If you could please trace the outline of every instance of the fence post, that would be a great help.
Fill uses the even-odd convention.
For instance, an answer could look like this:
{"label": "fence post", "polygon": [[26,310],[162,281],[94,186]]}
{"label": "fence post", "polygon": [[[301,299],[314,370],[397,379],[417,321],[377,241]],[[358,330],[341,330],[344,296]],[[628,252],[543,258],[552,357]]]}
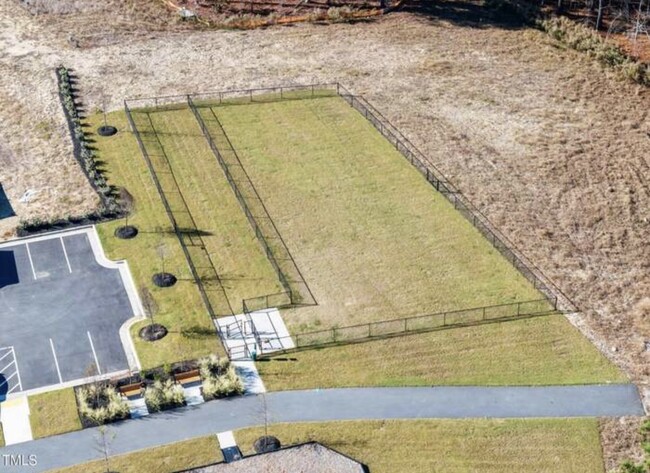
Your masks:
{"label": "fence post", "polygon": [[518,302],[517,305],[517,316],[521,316],[520,315],[521,302]]}
{"label": "fence post", "polygon": [[404,321],[404,332],[407,332],[408,330],[407,326],[408,320],[408,318],[405,318]]}
{"label": "fence post", "polygon": [[485,322],[486,318],[486,307],[484,306],[482,311],[483,313],[483,319]]}
{"label": "fence post", "polygon": [[372,329],[372,323],[368,323],[368,337],[370,338],[372,336],[372,332],[371,327]]}
{"label": "fence post", "polygon": [[280,87],[280,99],[283,100],[283,87]]}
{"label": "fence post", "polygon": [[311,88],[311,96],[313,99],[314,95],[314,86],[312,83]]}
{"label": "fence post", "polygon": [[446,312],[444,313],[443,314],[443,326],[446,326],[446,314],[447,316]]}

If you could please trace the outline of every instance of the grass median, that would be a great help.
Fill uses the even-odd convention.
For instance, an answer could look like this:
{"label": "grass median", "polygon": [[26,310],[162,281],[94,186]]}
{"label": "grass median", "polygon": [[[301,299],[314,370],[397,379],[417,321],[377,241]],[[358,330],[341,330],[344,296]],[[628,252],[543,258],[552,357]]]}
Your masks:
{"label": "grass median", "polygon": [[60,434],[81,429],[81,423],[79,418],[74,390],[71,388],[68,388],[35,395],[28,397],[30,413],[30,420],[33,438],[36,439]]}

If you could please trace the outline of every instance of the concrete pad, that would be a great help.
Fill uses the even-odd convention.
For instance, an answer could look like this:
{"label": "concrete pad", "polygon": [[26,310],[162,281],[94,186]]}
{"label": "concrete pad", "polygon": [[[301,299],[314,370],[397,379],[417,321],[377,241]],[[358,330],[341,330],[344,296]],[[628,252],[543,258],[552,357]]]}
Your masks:
{"label": "concrete pad", "polygon": [[204,403],[205,401],[201,393],[201,386],[202,385],[198,384],[194,386],[183,386],[184,395],[187,406],[194,406],[199,405]]}
{"label": "concrete pad", "polygon": [[251,361],[243,361],[233,361],[232,363],[238,376],[239,376],[244,385],[246,395],[257,394],[261,394],[266,392],[265,386],[260,376],[256,367],[255,362]]}
{"label": "concrete pad", "polygon": [[220,448],[223,449],[237,446],[234,436],[233,431],[226,431],[217,434],[217,438],[219,442]]}
{"label": "concrete pad", "polygon": [[220,336],[224,342],[231,360],[249,360],[253,358],[253,353],[259,354],[268,353],[294,348],[295,344],[286,327],[278,309],[274,308],[250,313],[218,318],[215,323]]}
{"label": "concrete pad", "polygon": [[137,397],[139,398],[127,399],[127,403],[129,407],[130,414],[132,419],[136,419],[148,416],[150,414],[146,405],[146,403],[143,397]]}
{"label": "concrete pad", "polygon": [[30,419],[30,413],[28,400],[27,396],[23,396],[6,401],[0,404],[0,422],[2,424],[5,442],[8,446],[33,440]]}

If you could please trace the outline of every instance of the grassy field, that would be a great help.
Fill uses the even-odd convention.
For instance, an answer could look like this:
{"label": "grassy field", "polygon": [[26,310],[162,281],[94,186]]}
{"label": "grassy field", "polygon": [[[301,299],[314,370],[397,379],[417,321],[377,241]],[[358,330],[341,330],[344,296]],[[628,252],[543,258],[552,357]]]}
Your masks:
{"label": "grassy field", "polygon": [[619,370],[598,353],[595,347],[573,327],[566,323],[561,314],[536,318],[463,328],[458,328],[343,346],[303,351],[256,363],[268,390],[273,390],[360,386],[498,385],[526,385],[583,384],[627,381]]}
{"label": "grassy field", "polygon": [[[479,472],[483,473],[513,471],[519,472],[596,473],[604,471],[596,419],[548,420],[514,420],[446,420],[343,422],[316,424],[279,424],[270,426],[269,434],[277,436],[284,445],[310,441],[319,441],[366,464],[372,473]],[[264,429],[256,428],[236,432],[236,439],[245,453],[251,453],[251,446],[255,439],[264,434]]]}
{"label": "grassy field", "polygon": [[[169,473],[221,461],[223,460],[216,436],[208,436],[137,452],[130,454],[112,457],[110,458],[108,467],[113,471],[123,473],[141,473],[146,472]],[[49,470],[53,473],[104,473],[108,470],[105,461],[97,461],[62,469]]]}
{"label": "grassy field", "polygon": [[[295,424],[273,424],[269,426],[269,434],[277,436],[284,446],[310,441],[318,441],[368,465],[372,473],[414,473],[479,471],[483,473],[511,471],[524,472],[583,473],[604,472],[600,446],[597,419],[512,419],[507,420],[428,420],[406,421],[365,421]],[[162,473],[223,461],[215,437],[205,437],[110,459],[110,470],[125,473],[151,471]],[[235,431],[235,437],[244,454],[252,454],[252,443],[265,432],[262,427]],[[107,470],[103,462],[99,461],[55,471],[59,473],[100,473]]]}
{"label": "grassy field", "polygon": [[81,424],[79,419],[74,391],[72,388],[53,391],[28,397],[30,412],[30,422],[34,439],[41,438],[64,433],[81,429]]}
{"label": "grassy field", "polygon": [[[540,294],[440,195],[361,116],[338,97],[245,105],[235,104],[200,108],[202,115],[209,111],[218,117],[320,305],[283,311],[289,326],[295,332],[440,311],[540,298]],[[362,385],[495,384],[556,384],[623,381],[622,375],[561,316],[450,330],[293,354],[290,360],[258,364],[270,389]],[[221,284],[232,309],[242,299],[279,290],[277,280],[189,109],[181,107],[174,110],[138,112],[135,116],[167,194],[171,188],[180,189],[185,199],[171,204],[186,206],[203,235],[205,246],[222,279]],[[151,290],[160,303],[161,322],[180,328],[157,346],[138,342],[138,350],[145,353],[145,364],[182,358],[206,349],[212,338],[186,336],[185,329],[208,322],[177,243],[169,232],[169,222],[132,136],[123,132],[116,137],[97,140],[101,158],[106,161],[111,184],[126,186],[136,197],[136,211],[132,221],[146,231],[142,237],[126,242],[111,237],[115,224],[105,225],[101,230],[112,257],[129,259],[139,282],[157,270],[156,246],[160,243],[160,228],[167,228],[168,266],[181,275],[181,283],[169,290]],[[124,128],[123,116],[115,113],[111,120]],[[314,370],[314,366],[337,366],[335,370]]]}
{"label": "grassy field", "polygon": [[2,423],[0,423],[0,447],[4,446],[5,445],[4,436],[3,432]]}
{"label": "grassy field", "polygon": [[273,269],[244,214],[216,158],[210,149],[190,109],[186,107],[181,109],[144,113],[132,113],[167,198],[171,200],[170,205],[181,229],[196,226],[201,233],[201,238],[209,257],[199,258],[206,254],[200,249],[190,248],[195,265],[199,268],[207,268],[213,265],[217,274],[207,272],[206,276],[220,279],[212,282],[214,290],[209,292],[210,300],[218,316],[243,312],[242,300],[259,295],[280,292],[282,288]]}
{"label": "grassy field", "polygon": [[[222,353],[222,347],[201,298],[177,239],[133,135],[129,132],[124,112],[111,113],[109,121],[120,130],[118,134],[108,138],[95,136],[97,152],[110,184],[117,187],[124,187],[134,196],[135,210],[128,223],[139,227],[140,234],[133,240],[121,240],[114,237],[114,230],[125,221],[105,223],[98,226],[103,245],[108,257],[115,260],[126,259],[139,289],[145,288],[151,293],[157,307],[155,320],[169,328],[169,333],[164,339],[151,343],[139,339],[138,332],[146,321],[134,325],[131,331],[142,366],[148,368],[185,359],[190,359],[213,353]],[[165,253],[165,270],[178,276],[178,283],[170,288],[160,289],[151,282],[152,274],[161,271],[161,261],[157,249],[163,246]],[[93,129],[101,123],[102,117],[94,114],[89,120]]]}
{"label": "grassy field", "polygon": [[421,176],[364,118],[338,97],[318,99],[211,107],[218,117],[318,301],[318,306],[288,311],[285,316],[293,331],[338,326],[434,312],[540,298],[540,294],[439,194]]}

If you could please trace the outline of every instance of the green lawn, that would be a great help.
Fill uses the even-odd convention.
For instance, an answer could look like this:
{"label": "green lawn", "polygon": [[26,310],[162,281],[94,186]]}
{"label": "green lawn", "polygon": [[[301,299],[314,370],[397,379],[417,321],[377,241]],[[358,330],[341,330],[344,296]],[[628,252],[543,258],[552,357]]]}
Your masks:
{"label": "green lawn", "polygon": [[540,294],[438,192],[358,113],[338,97],[318,99],[211,107],[215,112],[318,301],[318,306],[287,311],[284,316],[294,332],[319,327],[341,326],[377,320],[540,298]]}
{"label": "green lawn", "polygon": [[[318,441],[368,465],[371,473],[414,473],[479,471],[483,473],[512,471],[537,473],[542,472],[565,473],[600,473],[604,472],[597,419],[523,419],[493,420],[470,420],[363,421],[296,424],[270,424],[268,434],[277,436],[284,446],[310,441]],[[211,436],[111,458],[109,464],[110,470],[124,473],[155,472],[164,473],[222,461],[216,438]],[[265,432],[262,427],[235,431],[235,439],[245,455],[252,454],[252,443]],[[106,471],[106,465],[99,461],[55,471],[58,473],[100,473]]]}
{"label": "green lawn", "polygon": [[[269,434],[277,436],[284,446],[309,441],[318,441],[366,464],[372,473],[392,473],[469,472],[494,473],[513,472],[596,473],[604,471],[597,420],[593,419],[567,420],[446,420],[338,422],[318,424],[279,424],[270,426]],[[244,453],[251,453],[252,442],[265,432],[259,428],[235,432],[235,437]]]}
{"label": "green lawn", "polygon": [[[203,105],[200,114],[216,113],[319,304],[282,311],[292,333],[441,311],[542,298],[540,294],[362,117],[337,96],[319,99],[216,106]],[[288,360],[258,364],[270,389],[363,385],[495,384],[555,384],[624,381],[623,376],[560,315],[544,318],[465,328],[297,353]],[[202,232],[205,248],[221,279],[211,285],[216,306],[228,305],[237,312],[243,299],[280,290],[279,283],[188,107],[134,113],[167,195],[180,189],[184,199],[171,201],[179,221],[194,224]],[[160,227],[169,230],[169,222],[132,135],[123,132],[116,137],[97,140],[101,159],[105,159],[112,185],[125,185],[136,197],[135,223],[145,232],[133,241],[120,241],[110,236],[116,224],[104,225],[101,232],[113,258],[128,258],[139,284],[146,284],[159,265],[155,250],[160,241]],[[167,231],[168,265],[182,280],[174,289],[152,290],[160,306],[159,320],[173,330],[172,335],[155,344],[137,343],[146,367],[208,351],[215,339],[205,336],[188,337],[187,328],[210,325],[175,238]],[[123,115],[117,113],[110,119],[124,128]]]}
{"label": "green lawn", "polygon": [[28,397],[30,412],[30,421],[32,430],[32,434],[34,439],[60,434],[81,429],[81,423],[79,419],[74,391],[72,388],[53,391]]}
{"label": "green lawn", "polygon": [[216,436],[210,436],[185,441],[125,455],[110,457],[108,468],[104,461],[97,461],[62,469],[50,470],[51,473],[105,473],[109,467],[110,471],[124,473],[142,473],[146,472],[169,473],[221,461],[223,460]]}
{"label": "green lawn", "polygon": [[[148,368],[185,359],[192,359],[212,353],[222,354],[223,350],[191,274],[182,251],[137,144],[129,129],[124,112],[116,112],[109,115],[109,122],[120,130],[114,137],[95,136],[98,158],[111,185],[125,188],[134,196],[135,212],[128,222],[138,227],[140,234],[133,240],[121,240],[114,237],[113,233],[124,221],[106,223],[98,226],[99,234],[108,257],[114,260],[123,259],[127,260],[138,288],[147,287],[157,304],[156,321],[166,326],[170,333],[163,339],[152,343],[141,340],[137,334],[146,321],[136,324],[131,331],[140,360],[144,368]],[[156,249],[162,245],[165,249],[165,270],[178,276],[178,283],[170,288],[160,289],[151,282],[152,274],[161,271],[161,260]],[[93,129],[101,123],[102,117],[96,114],[88,119]]]}
{"label": "green lawn", "polygon": [[[190,247],[193,257],[200,260],[194,264],[200,268],[208,267],[211,261],[221,284],[208,294],[218,316],[243,312],[242,300],[260,295],[280,292],[283,288],[244,214],[216,158],[210,149],[190,109],[186,107],[182,109],[146,113],[134,112],[133,115],[162,186],[168,198],[181,227],[196,226],[202,233],[202,240],[209,256],[209,260]],[[192,219],[187,218],[187,212],[175,212],[186,207]],[[182,200],[178,198],[178,189],[182,195]]]}
{"label": "green lawn", "polygon": [[445,330],[363,343],[303,351],[256,363],[267,389],[274,390],[361,386],[493,385],[527,385],[584,384],[612,382],[626,382],[625,378],[617,368],[598,353],[597,349],[559,314],[531,319]]}

